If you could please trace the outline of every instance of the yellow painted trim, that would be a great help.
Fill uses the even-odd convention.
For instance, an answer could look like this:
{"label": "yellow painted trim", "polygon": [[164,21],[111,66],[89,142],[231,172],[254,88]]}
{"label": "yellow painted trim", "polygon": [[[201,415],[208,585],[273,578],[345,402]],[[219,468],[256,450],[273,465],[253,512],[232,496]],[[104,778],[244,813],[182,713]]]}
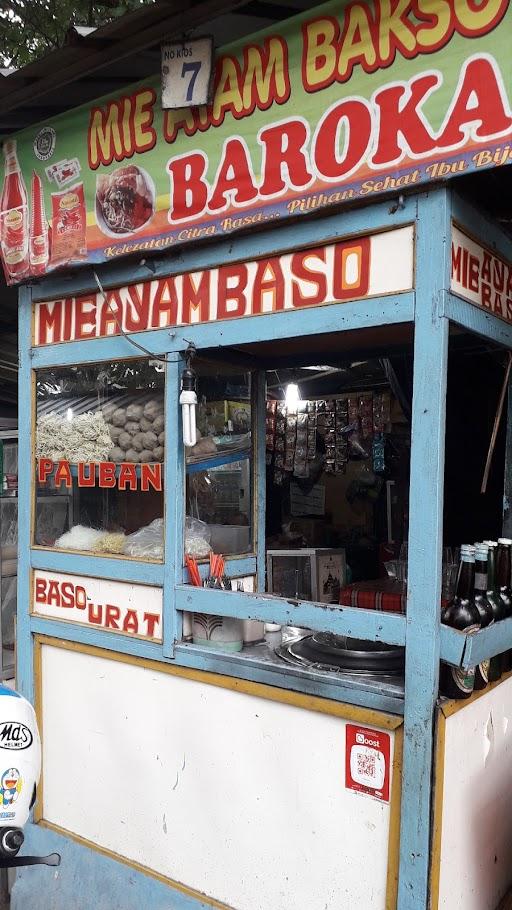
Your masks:
{"label": "yellow painted trim", "polygon": [[402,780],[403,746],[403,725],[395,730],[392,775],[392,787],[390,805],[390,822],[388,840],[388,861],[386,895],[385,910],[396,910],[398,897],[398,888],[400,841],[401,802]]}
{"label": "yellow painted trim", "polygon": [[403,718],[375,710],[296,692],[246,680],[205,671],[171,665],[150,659],[115,652],[84,644],[36,634],[36,644],[64,649],[91,656],[120,662],[130,665],[207,684],[303,709],[338,717],[364,725],[372,725],[385,730],[396,730],[403,724]]}
{"label": "yellow painted trim", "polygon": [[512,677],[512,671],[508,671],[498,680],[489,684],[485,689],[476,691],[473,694],[469,699],[457,700],[445,700],[441,701],[439,706],[441,711],[445,718],[449,717],[468,707],[479,699],[485,696],[490,692]]}
{"label": "yellow painted trim", "polygon": [[447,719],[463,710],[512,677],[512,671],[505,674],[498,680],[488,685],[485,689],[474,692],[470,699],[440,701],[436,715],[436,726],[434,772],[433,824],[431,844],[430,869],[430,910],[438,910],[439,904],[441,860],[443,813],[445,759],[446,739],[446,725]]}
{"label": "yellow painted trim", "polygon": [[440,707],[436,713],[436,724],[434,772],[433,824],[431,844],[430,871],[430,910],[438,910],[439,900],[443,813],[444,781],[446,731],[446,718],[443,711]]}
{"label": "yellow painted trim", "polygon": [[95,843],[53,823],[44,820],[40,822],[40,826],[46,828],[104,856],[122,863],[139,872],[150,876],[185,895],[218,910],[235,910],[231,906],[205,894],[157,872],[153,869],[119,854],[109,849],[102,847]]}
{"label": "yellow painted trim", "polygon": [[[34,642],[33,658],[34,664],[34,707],[39,731],[42,743],[44,734],[43,725],[42,694],[42,651],[40,643],[36,638]],[[33,811],[34,823],[40,823],[43,813],[43,784],[44,780],[43,769],[41,766],[41,774],[39,784],[37,790],[37,799]]]}
{"label": "yellow painted trim", "polygon": [[[71,642],[38,634],[34,638],[35,709],[40,731],[43,739],[42,682],[42,647],[47,646],[111,660],[211,685],[320,713],[338,717],[361,724],[375,726],[395,733],[394,743],[390,808],[390,823],[388,839],[388,859],[385,910],[396,910],[398,887],[403,744],[403,719],[373,710],[276,688],[266,685],[208,672],[173,666],[156,661],[113,652],[76,642]],[[42,775],[34,817],[35,822],[99,853],[126,864],[138,871],[145,873],[195,899],[206,901],[219,910],[232,910],[227,904],[222,903],[161,874],[150,868],[90,841],[83,837],[44,819]]]}

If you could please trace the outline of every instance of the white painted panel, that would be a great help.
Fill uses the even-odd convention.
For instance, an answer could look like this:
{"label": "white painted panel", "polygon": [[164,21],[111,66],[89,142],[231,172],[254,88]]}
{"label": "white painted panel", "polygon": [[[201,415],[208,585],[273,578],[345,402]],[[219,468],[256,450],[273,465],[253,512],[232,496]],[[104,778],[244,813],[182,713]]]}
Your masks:
{"label": "white painted panel", "polygon": [[119,854],[227,903],[237,910],[338,910],[353,908],[384,910],[390,806],[344,788],[345,721],[112,660],[44,646],[42,656],[44,755],[44,818]]}
{"label": "white painted panel", "polygon": [[414,284],[414,229],[411,225],[402,228],[374,235],[371,239],[371,263],[368,295],[382,295],[412,289]]}
{"label": "white painted panel", "polygon": [[38,570],[33,573],[32,611],[39,616],[85,625],[127,635],[162,640],[162,625],[163,593],[161,588],[138,584]]}
{"label": "white painted panel", "polygon": [[[238,318],[329,303],[339,300],[357,299],[409,290],[413,287],[414,229],[409,226],[365,237],[341,240],[334,244],[321,246],[306,253],[300,267],[296,265],[297,252],[284,254],[263,266],[263,274],[256,280],[262,260],[253,260],[237,265],[235,274],[228,265],[190,274],[197,288],[206,277],[208,293],[208,321],[214,321],[228,314]],[[69,298],[39,303],[35,305],[35,345],[116,334],[117,329],[111,320],[105,328],[102,317],[105,304],[102,293],[84,298]],[[138,319],[138,331],[170,325],[171,313],[153,309],[166,288],[169,278],[159,278],[145,284],[149,303],[142,322]],[[176,299],[178,325],[196,324],[204,320],[203,309],[185,305],[185,280],[183,274],[172,278]],[[140,289],[138,285],[119,287],[117,294],[119,323],[127,333],[134,330],[127,322],[128,315],[133,312],[134,295],[138,301]],[[240,295],[219,297],[220,275],[230,290],[238,287],[240,270],[244,278]],[[282,278],[263,292],[261,281],[274,281],[276,267]],[[84,310],[88,313],[87,336],[83,332],[83,322],[76,315]],[[304,274],[304,263],[308,271],[324,277],[323,284]]]}
{"label": "white painted panel", "polygon": [[451,289],[453,293],[507,321],[512,323],[512,265],[494,252],[476,242],[452,224],[451,259]]}
{"label": "white painted panel", "polygon": [[439,910],[494,910],[510,885],[512,848],[512,677],[446,720],[446,731],[443,817],[441,852],[440,895]]}

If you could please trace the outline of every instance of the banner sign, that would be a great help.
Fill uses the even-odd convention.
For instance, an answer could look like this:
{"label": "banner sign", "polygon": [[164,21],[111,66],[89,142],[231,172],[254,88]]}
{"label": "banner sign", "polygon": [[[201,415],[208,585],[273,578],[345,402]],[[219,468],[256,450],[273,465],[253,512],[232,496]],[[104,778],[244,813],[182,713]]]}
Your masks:
{"label": "banner sign", "polygon": [[455,226],[452,226],[451,265],[451,289],[453,293],[507,321],[512,323],[512,265],[498,255],[471,239]]}
{"label": "banner sign", "polygon": [[265,314],[412,290],[414,277],[414,228],[408,226],[370,236],[359,237],[316,248],[288,253],[245,263],[234,263],[196,272],[162,278],[101,293],[78,297],[69,297],[35,304],[34,346],[115,335],[122,329],[127,333]]}
{"label": "banner sign", "polygon": [[43,617],[63,620],[132,636],[137,636],[162,642],[162,589],[143,585],[36,570],[33,574],[33,599],[32,612]]}
{"label": "banner sign", "polygon": [[211,105],[161,111],[159,77],[62,115],[43,126],[28,128],[4,144],[5,161],[1,219],[1,244],[7,279],[12,284],[72,263],[99,262],[131,254],[145,254],[199,239],[223,236],[237,230],[262,225],[360,199],[372,201],[382,194],[512,161],[512,56],[510,49],[512,10],[508,0],[360,0],[344,3],[337,0],[221,50],[217,56]]}

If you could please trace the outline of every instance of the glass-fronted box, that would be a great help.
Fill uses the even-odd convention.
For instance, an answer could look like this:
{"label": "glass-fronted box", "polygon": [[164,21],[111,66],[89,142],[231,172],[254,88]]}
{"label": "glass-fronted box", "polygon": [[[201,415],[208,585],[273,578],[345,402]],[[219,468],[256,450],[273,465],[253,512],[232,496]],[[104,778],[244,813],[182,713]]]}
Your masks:
{"label": "glass-fronted box", "polygon": [[[256,344],[235,351],[202,351],[191,363],[196,376],[196,437],[192,446],[182,444],[180,405],[170,408],[166,397],[169,370],[164,358],[144,358],[39,370],[36,375],[36,402],[34,548],[118,559],[121,580],[123,559],[163,563],[171,559],[177,534],[180,565],[165,603],[176,615],[177,643],[277,665],[284,672],[372,674],[377,669],[394,692],[402,689],[403,649],[334,634],[332,616],[344,607],[398,614],[406,613],[413,351],[412,326],[404,325],[308,339],[309,351],[302,341]],[[477,514],[471,504],[488,437],[469,416],[478,413],[491,423],[489,384],[498,396],[502,373],[501,350],[475,343],[474,336],[455,332],[451,337],[446,452],[447,474],[459,480],[446,486],[442,600],[446,604],[454,594],[459,544],[497,537],[503,488],[499,465],[503,461],[504,439],[499,435],[487,492]],[[233,593],[270,595],[256,610],[248,597],[246,615],[228,605]],[[178,466],[177,489],[165,490],[166,463],[171,454]],[[181,502],[182,528],[166,523],[166,511],[176,498]],[[184,586],[191,592],[200,587],[210,589],[208,603],[183,599]],[[157,627],[139,617],[135,635]],[[123,632],[120,619],[103,627]],[[471,375],[465,368],[469,351],[473,357]]]}

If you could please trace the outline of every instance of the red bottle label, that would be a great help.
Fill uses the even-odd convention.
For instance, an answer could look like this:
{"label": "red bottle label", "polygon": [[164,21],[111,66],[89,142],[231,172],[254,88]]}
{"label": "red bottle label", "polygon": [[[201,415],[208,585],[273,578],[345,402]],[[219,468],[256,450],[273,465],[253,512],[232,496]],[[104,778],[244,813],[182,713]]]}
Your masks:
{"label": "red bottle label", "polygon": [[31,266],[35,267],[38,266],[46,266],[48,258],[48,245],[46,236],[42,234],[38,236],[34,236],[31,240],[30,258]]}
{"label": "red bottle label", "polygon": [[27,230],[28,212],[26,206],[20,206],[3,212],[1,218],[1,235],[3,256],[7,271],[13,276],[20,275],[28,268],[28,241]]}

